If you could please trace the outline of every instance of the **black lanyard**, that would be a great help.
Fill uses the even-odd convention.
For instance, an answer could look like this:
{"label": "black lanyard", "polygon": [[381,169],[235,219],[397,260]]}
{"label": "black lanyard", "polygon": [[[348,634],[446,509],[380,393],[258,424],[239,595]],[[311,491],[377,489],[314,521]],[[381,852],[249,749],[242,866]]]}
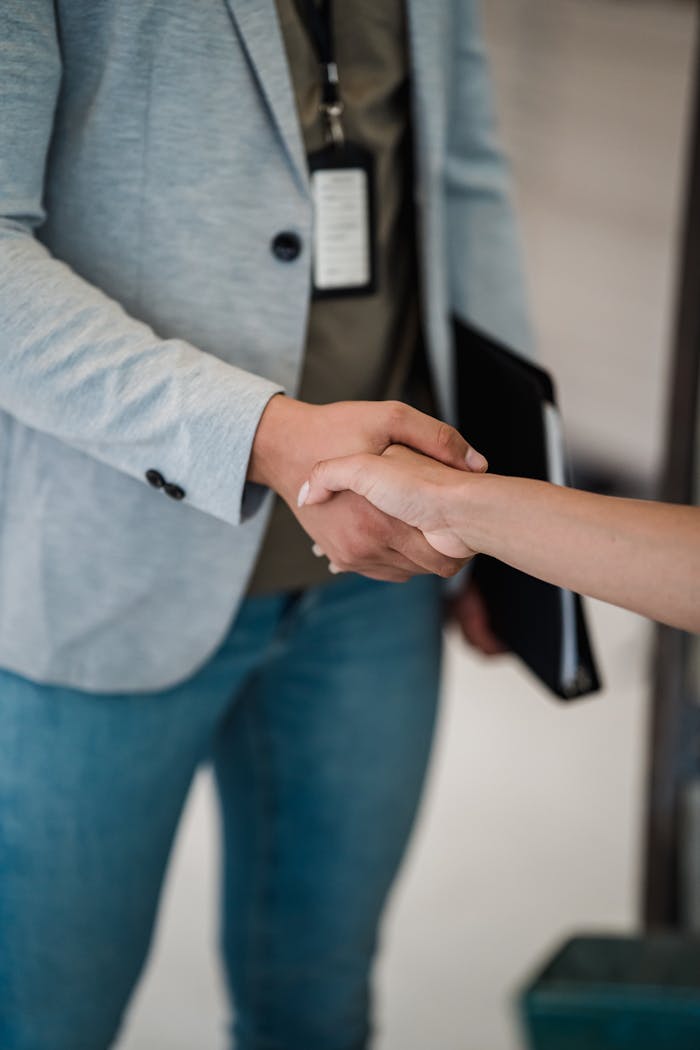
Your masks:
{"label": "black lanyard", "polygon": [[334,42],[332,10],[332,0],[294,0],[299,16],[315,48],[321,68],[322,78],[322,90],[320,108],[325,118],[329,140],[338,147],[345,141],[341,118],[343,111],[343,104],[340,94]]}

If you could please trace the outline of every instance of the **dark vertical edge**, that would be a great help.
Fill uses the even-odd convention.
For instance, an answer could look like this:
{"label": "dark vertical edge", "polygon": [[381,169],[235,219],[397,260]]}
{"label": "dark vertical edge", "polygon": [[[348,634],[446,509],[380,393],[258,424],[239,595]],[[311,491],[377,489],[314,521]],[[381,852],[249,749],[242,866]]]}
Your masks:
{"label": "dark vertical edge", "polygon": [[[696,744],[684,730],[690,723],[688,707],[692,702],[687,685],[688,636],[675,629],[659,626],[656,634],[649,750],[650,772],[648,786],[643,899],[643,921],[648,928],[680,926],[683,910],[680,895],[680,860],[682,790],[693,758],[687,751]],[[668,409],[664,471],[660,492],[665,501],[688,503],[692,501],[700,350],[700,49],[696,48],[695,87],[688,153],[688,177],[685,220],[681,249],[678,304],[672,363],[672,383]]]}

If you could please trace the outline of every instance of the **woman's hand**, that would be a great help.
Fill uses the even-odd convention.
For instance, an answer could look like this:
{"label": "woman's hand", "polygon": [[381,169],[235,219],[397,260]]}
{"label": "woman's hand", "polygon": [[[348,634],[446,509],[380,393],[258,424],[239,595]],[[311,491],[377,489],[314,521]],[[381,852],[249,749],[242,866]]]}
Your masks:
{"label": "woman's hand", "polygon": [[[324,503],[336,493],[348,489],[364,498],[386,514],[399,519],[419,530],[436,550],[450,557],[468,560],[476,553],[465,534],[465,524],[469,516],[469,496],[477,479],[399,445],[392,445],[381,455],[359,455],[324,461],[317,464],[299,494],[301,505]],[[459,626],[466,641],[485,655],[495,655],[508,651],[491,629],[484,601],[470,579],[461,592],[448,602],[448,614]]]}
{"label": "woman's hand", "polygon": [[[404,448],[388,447],[383,455],[360,455],[318,463],[299,493],[300,504],[326,502],[334,492],[349,489],[390,515],[421,531],[430,545],[448,556],[468,558],[478,551],[556,586],[611,602],[686,631],[700,633],[700,508],[607,497],[527,478],[476,475],[456,470]],[[467,593],[456,611],[466,637],[486,652],[498,651],[479,598]]]}
{"label": "woman's hand", "polygon": [[446,557],[469,560],[476,553],[458,532],[452,523],[455,519],[463,522],[465,503],[465,483],[471,476],[464,471],[454,469],[400,445],[392,445],[381,455],[363,454],[323,461],[316,464],[299,494],[298,504],[305,507],[326,502],[337,492],[348,490],[361,496],[383,513],[419,530],[434,549]]}

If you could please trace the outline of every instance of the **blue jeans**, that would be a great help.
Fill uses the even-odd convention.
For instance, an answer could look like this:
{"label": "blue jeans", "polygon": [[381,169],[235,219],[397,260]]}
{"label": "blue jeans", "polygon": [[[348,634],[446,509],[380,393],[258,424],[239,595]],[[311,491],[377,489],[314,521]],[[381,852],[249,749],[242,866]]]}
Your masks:
{"label": "blue jeans", "polygon": [[111,1044],[146,957],[167,859],[187,792],[199,762],[212,761],[221,805],[224,846],[222,949],[235,1011],[235,1045],[241,1050],[352,1050],[367,1045],[369,1026],[368,978],[382,906],[400,861],[415,814],[430,747],[438,687],[440,651],[439,580],[424,576],[398,586],[349,576],[302,593],[248,598],[218,653],[187,682],[154,694],[98,695],[38,684],[0,670],[0,1047],[4,1050],[99,1050]]}

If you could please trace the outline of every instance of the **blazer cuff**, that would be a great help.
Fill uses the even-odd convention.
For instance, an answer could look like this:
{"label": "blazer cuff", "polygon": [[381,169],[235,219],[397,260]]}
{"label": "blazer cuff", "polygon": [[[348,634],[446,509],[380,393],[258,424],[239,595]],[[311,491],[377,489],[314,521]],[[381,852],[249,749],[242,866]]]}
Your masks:
{"label": "blazer cuff", "polygon": [[165,494],[236,526],[251,518],[260,508],[269,489],[246,481],[252,447],[260,419],[270,399],[285,390],[280,384],[242,370],[210,355],[202,355],[203,368],[187,378],[186,389],[180,389],[181,424],[173,430],[174,441],[165,448],[158,460],[144,465],[142,477]]}

